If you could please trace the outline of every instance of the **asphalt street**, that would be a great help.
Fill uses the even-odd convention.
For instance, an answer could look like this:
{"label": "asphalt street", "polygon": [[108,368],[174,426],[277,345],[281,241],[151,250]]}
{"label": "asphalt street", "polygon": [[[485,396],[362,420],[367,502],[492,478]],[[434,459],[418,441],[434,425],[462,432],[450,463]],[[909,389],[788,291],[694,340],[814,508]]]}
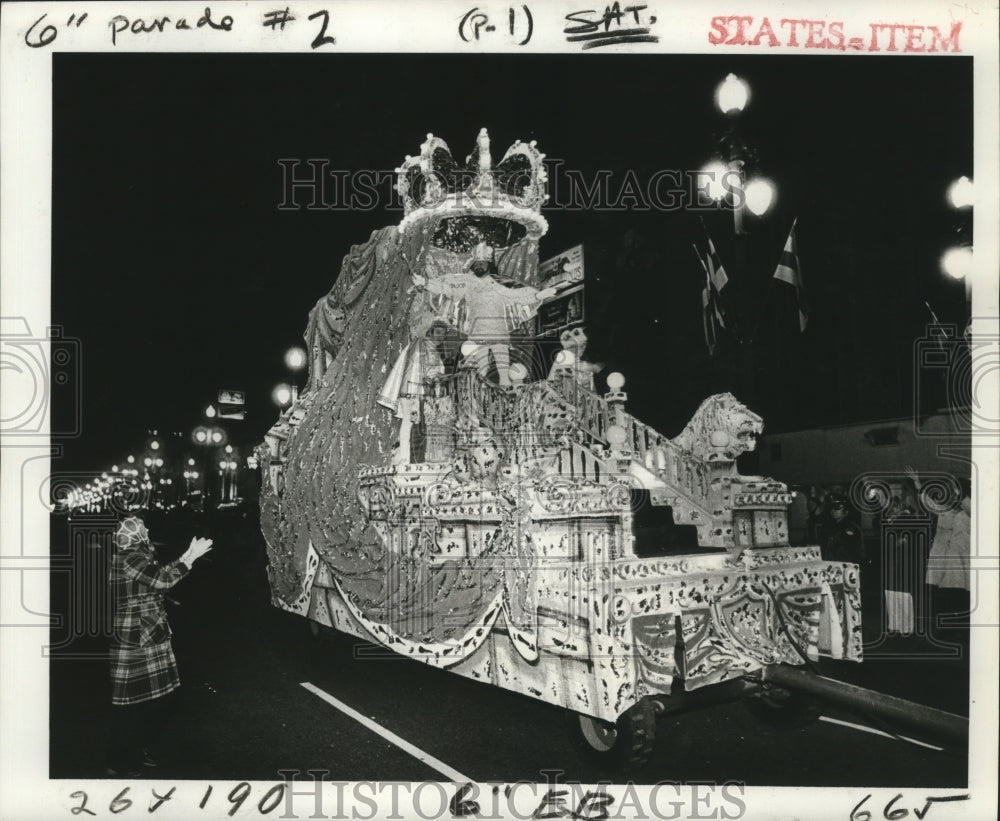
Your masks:
{"label": "asphalt street", "polygon": [[[570,742],[564,710],[400,657],[349,636],[330,632],[314,637],[304,619],[270,606],[262,542],[253,519],[234,512],[198,526],[216,540],[212,554],[172,591],[168,609],[182,681],[175,712],[156,748],[162,763],[150,776],[178,779],[281,780],[281,770],[326,770],[336,780],[401,780],[546,781],[545,771],[561,771],[560,779],[589,783],[626,778],[603,770],[581,756]],[[765,725],[741,703],[729,703],[659,720],[653,759],[627,777],[638,783],[738,780],[752,785],[964,787],[968,776],[966,756],[881,735],[872,721],[831,705],[822,709],[823,718],[798,730]],[[72,617],[54,630],[50,682],[50,778],[105,778],[104,754],[110,695],[104,637],[76,635]],[[968,716],[967,630],[956,628],[938,634],[961,650],[949,659],[923,638],[898,638],[875,648],[863,663],[823,662],[823,674]],[[79,599],[89,584],[70,572],[52,575],[52,610],[64,614],[80,613]],[[152,537],[168,536],[162,555],[180,552],[191,536],[190,528],[163,526]],[[57,517],[52,524],[53,547],[69,543],[76,524]],[[97,540],[74,545],[77,557],[101,552]],[[878,618],[867,617],[866,632],[876,631]]]}

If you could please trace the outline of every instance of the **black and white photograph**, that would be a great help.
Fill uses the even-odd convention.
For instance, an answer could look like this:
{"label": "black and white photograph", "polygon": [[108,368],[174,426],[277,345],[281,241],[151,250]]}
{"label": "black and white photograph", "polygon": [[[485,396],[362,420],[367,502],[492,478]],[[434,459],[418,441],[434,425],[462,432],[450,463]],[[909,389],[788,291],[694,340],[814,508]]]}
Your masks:
{"label": "black and white photograph", "polygon": [[600,5],[567,2],[484,5],[442,2],[3,3],[0,86],[2,170],[2,690],[0,816],[11,821],[66,816],[192,818],[984,818],[997,816],[998,273],[997,10],[995,4]]}

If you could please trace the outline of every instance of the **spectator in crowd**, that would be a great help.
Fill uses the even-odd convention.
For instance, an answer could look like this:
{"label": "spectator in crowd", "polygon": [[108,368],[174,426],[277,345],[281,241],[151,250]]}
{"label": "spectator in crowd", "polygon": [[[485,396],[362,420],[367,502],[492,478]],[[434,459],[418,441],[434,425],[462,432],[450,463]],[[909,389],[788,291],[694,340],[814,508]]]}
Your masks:
{"label": "spectator in crowd", "polygon": [[195,538],[180,559],[166,564],[159,563],[143,519],[131,515],[122,521],[115,535],[115,551],[110,570],[111,591],[115,608],[114,631],[111,643],[112,714],[108,748],[107,771],[111,777],[136,777],[143,768],[157,766],[148,748],[164,725],[169,704],[166,697],[180,686],[180,682],[164,604],[164,591],[172,587],[186,575],[195,561],[211,549],[212,540]]}
{"label": "spectator in crowd", "polygon": [[807,502],[807,509],[808,515],[807,524],[809,541],[814,544],[821,544],[824,536],[824,529],[828,522],[827,497],[825,490],[817,486],[811,486]]}
{"label": "spectator in crowd", "polygon": [[842,494],[836,493],[829,496],[831,525],[826,530],[822,548],[822,555],[825,560],[847,562],[860,564],[864,562],[866,555],[860,526],[851,515],[847,497]]}
{"label": "spectator in crowd", "polygon": [[923,615],[923,558],[922,551],[926,551],[917,529],[905,521],[916,516],[916,510],[905,501],[909,496],[904,489],[903,493],[894,496],[886,510],[879,515],[875,526],[878,540],[876,553],[881,557],[880,568],[884,593],[887,620],[886,628],[889,633],[908,635],[914,633],[915,619]]}
{"label": "spectator in crowd", "polygon": [[[968,612],[968,595],[971,588],[970,577],[971,529],[971,496],[969,484],[954,481],[954,486],[957,490],[950,502],[943,505],[929,499],[923,499],[925,507],[937,514],[934,534],[926,569],[926,583],[936,589],[938,605],[935,609],[939,612]],[[912,467],[906,467],[906,474],[920,493],[925,483]]]}

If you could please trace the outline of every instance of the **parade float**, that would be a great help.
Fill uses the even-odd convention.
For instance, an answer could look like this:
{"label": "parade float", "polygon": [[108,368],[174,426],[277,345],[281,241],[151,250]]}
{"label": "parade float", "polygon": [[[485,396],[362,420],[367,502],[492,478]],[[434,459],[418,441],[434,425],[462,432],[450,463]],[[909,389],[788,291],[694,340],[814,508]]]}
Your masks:
{"label": "parade float", "polygon": [[789,546],[786,514],[792,497],[784,483],[736,471],[737,457],[754,448],[764,422],[729,393],[706,398],[681,433],[670,439],[629,414],[622,374],[608,374],[606,391],[595,390],[595,367],[587,362],[581,308],[582,284],[565,265],[540,272],[539,241],[544,234],[545,170],[537,146],[516,141],[495,165],[484,128],[468,158],[456,161],[444,141],[432,136],[396,171],[405,218],[349,250],[331,289],[312,309],[305,334],[311,359],[308,384],[268,433],[258,452],[263,472],[261,514],[274,604],[323,626],[348,633],[425,663],[565,708],[580,749],[609,761],[637,765],[649,755],[657,716],[677,705],[743,696],[778,716],[801,709],[797,694],[771,682],[765,672],[826,657],[859,661],[862,653],[858,567],[822,559],[818,546]]}

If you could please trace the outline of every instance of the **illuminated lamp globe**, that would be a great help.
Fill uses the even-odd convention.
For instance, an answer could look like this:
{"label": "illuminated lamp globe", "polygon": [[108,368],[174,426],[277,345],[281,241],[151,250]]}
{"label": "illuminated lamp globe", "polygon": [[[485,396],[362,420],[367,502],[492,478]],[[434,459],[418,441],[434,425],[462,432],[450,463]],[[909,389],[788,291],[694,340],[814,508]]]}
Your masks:
{"label": "illuminated lamp globe", "polygon": [[232,453],[234,448],[230,445],[226,445],[225,450],[226,453]]}
{"label": "illuminated lamp globe", "polygon": [[709,198],[715,201],[720,201],[725,198],[727,192],[725,184],[726,176],[729,172],[728,167],[720,161],[712,161],[703,167],[699,174],[700,178],[698,183],[700,192],[704,192]]}
{"label": "illuminated lamp globe", "polygon": [[606,434],[609,444],[617,446],[623,444],[627,437],[627,432],[620,426],[616,425],[612,425],[607,428]]}
{"label": "illuminated lamp globe", "polygon": [[108,479],[108,475],[106,472],[102,472],[101,477],[102,479],[106,480]]}
{"label": "illuminated lamp globe", "polygon": [[952,206],[957,209],[971,208],[974,203],[974,187],[972,182],[967,176],[962,176],[951,184],[948,190],[948,199]]}
{"label": "illuminated lamp globe", "polygon": [[230,461],[229,464],[229,468],[233,470],[236,470],[238,466],[236,462],[234,461]]}
{"label": "illuminated lamp globe", "polygon": [[213,442],[217,444],[221,443],[223,436],[222,432],[219,430],[213,430],[211,437]]}
{"label": "illuminated lamp globe", "polygon": [[219,465],[220,470],[225,470],[227,466],[228,463],[225,461],[221,461],[220,460]]}
{"label": "illuminated lamp globe", "polygon": [[199,478],[199,472],[194,470],[191,474],[191,478],[195,479]]}
{"label": "illuminated lamp globe", "polygon": [[204,443],[208,438],[208,433],[204,430],[198,430],[195,434],[195,439],[200,443]]}
{"label": "illuminated lamp globe", "polygon": [[143,460],[144,466],[148,467],[152,466],[153,462],[151,458],[147,457]]}
{"label": "illuminated lamp globe", "polygon": [[117,473],[119,470],[119,466],[117,465],[113,465],[112,468],[112,472]]}
{"label": "illuminated lamp globe", "polygon": [[949,249],[942,255],[941,262],[942,271],[954,279],[964,279],[972,275],[973,259],[972,249],[965,247],[954,247]]}
{"label": "illuminated lamp globe", "polygon": [[162,467],[163,465],[163,459],[158,457],[154,461],[155,465],[158,467]]}
{"label": "illuminated lamp globe", "polygon": [[528,375],[527,368],[521,363],[513,363],[509,369],[509,375],[512,380],[520,382],[526,379]]}
{"label": "illuminated lamp globe", "polygon": [[606,380],[609,390],[613,392],[620,392],[625,383],[625,378],[621,373],[616,371],[608,375]]}
{"label": "illuminated lamp globe", "polygon": [[292,370],[300,370],[306,365],[306,353],[302,348],[294,347],[286,351],[284,358],[285,363],[288,368]]}
{"label": "illuminated lamp globe", "polygon": [[216,416],[217,412],[214,405],[208,405],[205,409],[204,413],[205,417],[209,418],[213,418]]}
{"label": "illuminated lamp globe", "polygon": [[283,383],[276,386],[272,392],[272,399],[278,406],[283,407],[290,404],[292,400],[292,391],[289,385]]}
{"label": "illuminated lamp globe", "polygon": [[132,454],[127,457],[127,462],[130,464],[134,464],[135,460],[135,458]]}
{"label": "illuminated lamp globe", "polygon": [[770,181],[758,178],[751,181],[744,187],[745,202],[748,209],[756,216],[762,216],[772,205],[776,189]]}
{"label": "illuminated lamp globe", "polygon": [[188,464],[189,466],[193,466],[195,465],[195,461],[193,458],[189,458],[188,460]]}
{"label": "illuminated lamp globe", "polygon": [[158,450],[160,446],[158,441],[154,440],[150,443],[151,450]]}
{"label": "illuminated lamp globe", "polygon": [[720,110],[726,114],[736,114],[743,110],[749,101],[749,86],[734,74],[730,73],[716,89],[716,102]]}

